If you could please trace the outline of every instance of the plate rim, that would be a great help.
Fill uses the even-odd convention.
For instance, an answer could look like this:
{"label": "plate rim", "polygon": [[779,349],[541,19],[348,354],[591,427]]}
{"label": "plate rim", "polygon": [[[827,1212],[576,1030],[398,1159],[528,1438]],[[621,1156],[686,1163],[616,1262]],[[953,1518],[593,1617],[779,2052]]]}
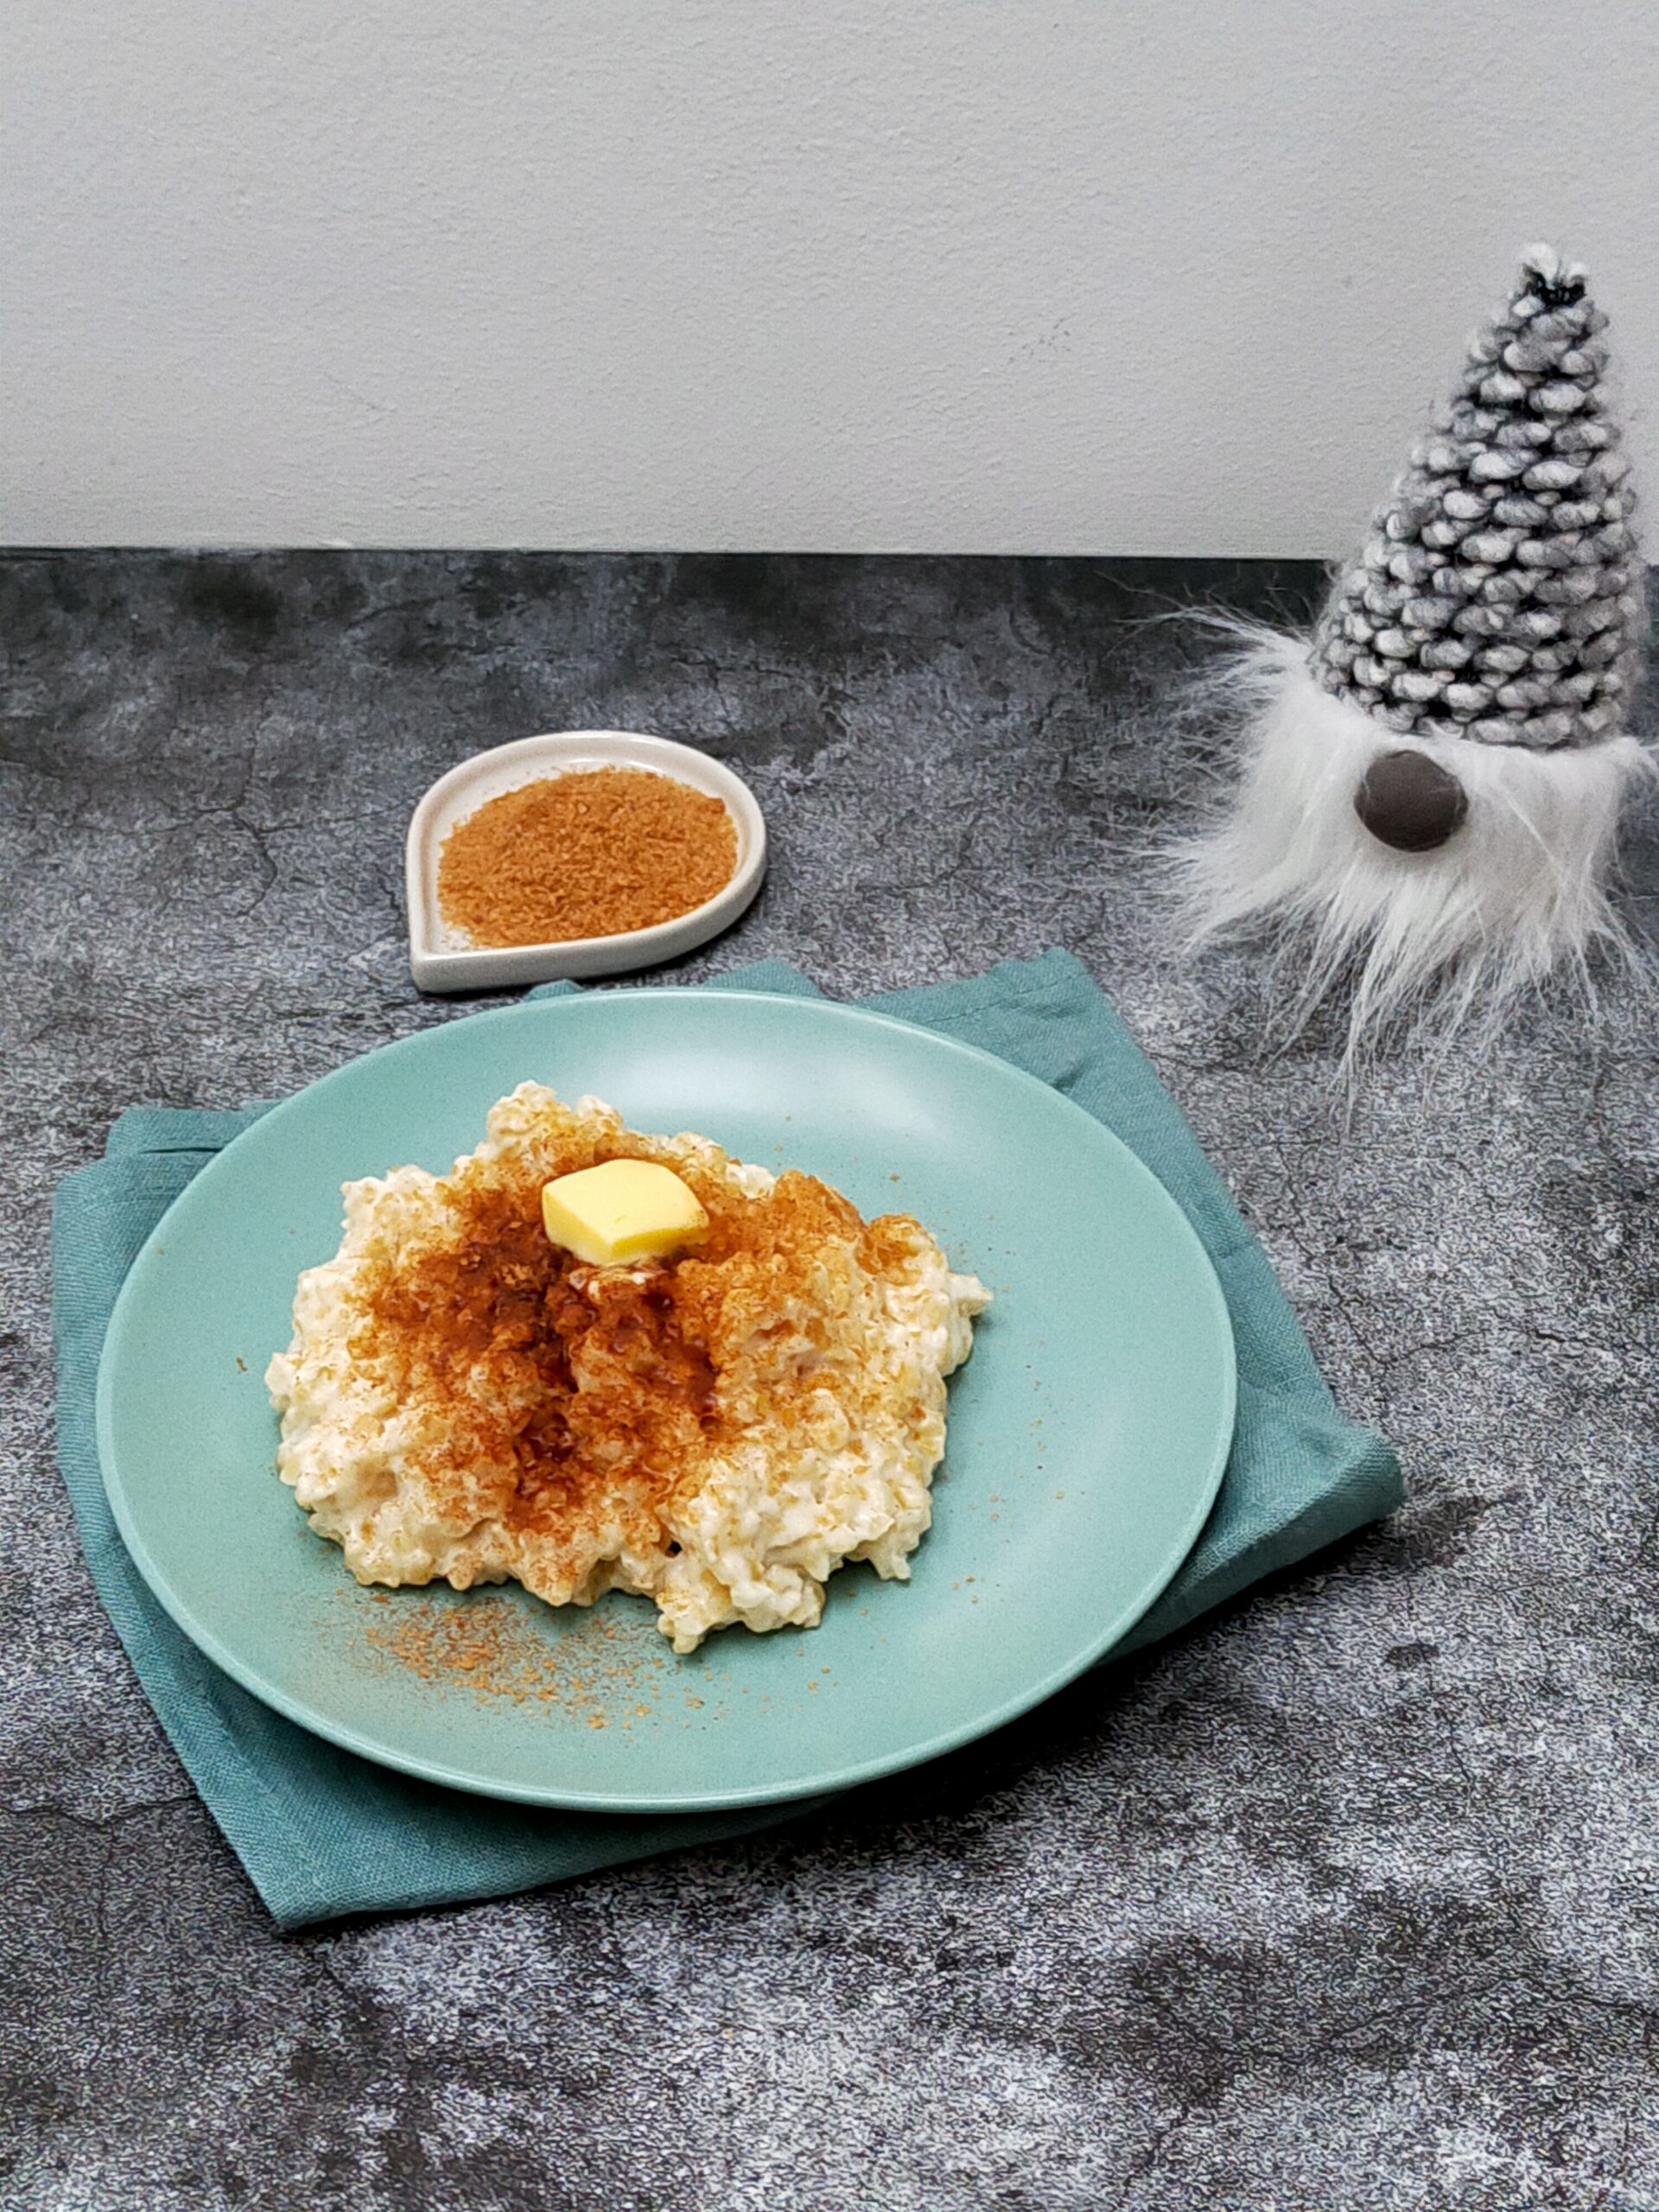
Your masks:
{"label": "plate rim", "polygon": [[[922,1765],[995,1732],[1052,1697],[1097,1662],[1152,1609],[1190,1554],[1211,1512],[1225,1472],[1237,1418],[1236,1338],[1219,1274],[1192,1222],[1158,1175],[1115,1130],[1054,1086],[995,1052],[894,1014],[826,997],[715,985],[626,986],[531,998],[432,1024],[356,1055],[272,1105],[229,1141],[169,1203],[129,1268],[112,1306],[99,1357],[95,1398],[95,1433],[100,1477],[121,1541],[149,1592],[194,1647],[256,1699],[315,1736],[387,1769],[489,1800],[579,1812],[658,1816],[727,1810],[820,1798]],[[315,1092],[370,1060],[419,1050],[424,1039],[454,1025],[621,1001],[696,996],[698,1000],[769,1003],[919,1036],[955,1055],[981,1062],[1076,1116],[1125,1157],[1133,1173],[1151,1186],[1199,1263],[1199,1276],[1218,1324],[1223,1371],[1220,1409],[1208,1468],[1166,1573],[1057,1669],[971,1720],[892,1752],[788,1782],[676,1795],[572,1789],[503,1782],[396,1751],[315,1711],[238,1659],[173,1589],[134,1525],[117,1465],[112,1434],[113,1348],[130,1323],[146,1262],[173,1211],[219,1174],[236,1150]]]}

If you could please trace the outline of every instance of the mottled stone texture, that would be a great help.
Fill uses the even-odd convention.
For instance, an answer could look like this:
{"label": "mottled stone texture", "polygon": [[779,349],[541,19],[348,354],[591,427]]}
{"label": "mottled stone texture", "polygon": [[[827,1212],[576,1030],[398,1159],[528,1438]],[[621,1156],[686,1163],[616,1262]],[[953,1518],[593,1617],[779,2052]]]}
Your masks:
{"label": "mottled stone texture", "polygon": [[[509,2212],[1461,2212],[1659,2206],[1659,1700],[1656,1697],[1656,1049],[1652,1018],[1620,1000],[1599,1030],[1544,1016],[1503,1052],[1383,1069],[1345,1127],[1326,1034],[1262,1065],[1255,963],[1232,954],[1189,973],[1170,952],[1147,856],[1213,787],[1217,759],[1203,722],[1173,715],[1172,680],[1208,648],[1156,615],[1193,598],[1305,620],[1320,588],[1313,570],[1119,563],[311,555],[284,556],[48,556],[7,565],[0,625],[12,659],[0,778],[4,948],[2,1510],[3,2173],[7,2207]],[[742,765],[776,830],[772,879],[747,923],[684,972],[781,953],[842,992],[957,974],[1056,942],[1084,957],[1136,1029],[1274,1255],[1344,1406],[1398,1440],[1415,1496],[1400,1519],[965,1756],[767,1837],[501,1904],[278,1937],[180,1776],[91,1593],[52,1461],[44,1252],[50,1190],[133,1099],[222,1104],[290,1089],[360,1050],[452,1014],[411,992],[402,941],[400,836],[424,784],[467,750],[540,728],[599,722],[683,734]],[[1637,837],[1632,911],[1651,916],[1659,854]]]}

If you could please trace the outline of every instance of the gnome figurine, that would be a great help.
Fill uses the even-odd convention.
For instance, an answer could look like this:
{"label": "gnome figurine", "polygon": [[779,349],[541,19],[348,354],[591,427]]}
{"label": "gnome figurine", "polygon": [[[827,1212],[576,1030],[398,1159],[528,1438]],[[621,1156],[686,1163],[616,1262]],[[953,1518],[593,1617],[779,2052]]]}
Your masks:
{"label": "gnome figurine", "polygon": [[1509,306],[1472,344],[1457,395],[1435,418],[1307,641],[1250,629],[1225,679],[1245,709],[1245,772],[1230,814],[1185,854],[1199,938],[1257,918],[1287,926],[1296,972],[1286,1006],[1293,1028],[1339,982],[1352,985],[1349,1060],[1375,1033],[1433,1008],[1452,1020],[1498,1014],[1517,993],[1564,966],[1584,977],[1591,948],[1625,944],[1603,885],[1622,798],[1649,757],[1625,727],[1637,674],[1644,606],[1624,460],[1603,391],[1605,317],[1587,297],[1584,270],[1535,247]]}

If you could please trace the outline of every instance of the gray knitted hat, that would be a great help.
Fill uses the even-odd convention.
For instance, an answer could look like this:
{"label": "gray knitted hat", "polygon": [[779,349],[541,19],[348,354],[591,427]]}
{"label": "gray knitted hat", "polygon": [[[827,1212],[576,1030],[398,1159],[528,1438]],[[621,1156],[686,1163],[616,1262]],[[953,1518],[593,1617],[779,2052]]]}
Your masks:
{"label": "gray knitted hat", "polygon": [[1595,744],[1623,730],[1636,680],[1643,599],[1630,518],[1635,502],[1603,387],[1605,318],[1586,296],[1585,270],[1543,247],[1525,255],[1521,281],[1508,307],[1473,342],[1456,397],[1441,410],[1376,521],[1373,537],[1339,581],[1315,632],[1311,664],[1316,681],[1395,732],[1546,750]]}

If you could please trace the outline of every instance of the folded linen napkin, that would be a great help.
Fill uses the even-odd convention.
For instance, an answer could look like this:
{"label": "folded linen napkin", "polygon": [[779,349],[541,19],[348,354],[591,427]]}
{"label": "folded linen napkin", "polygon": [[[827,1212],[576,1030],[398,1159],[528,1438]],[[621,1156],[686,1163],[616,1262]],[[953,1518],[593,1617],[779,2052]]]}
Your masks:
{"label": "folded linen napkin", "polygon": [[[601,1816],[498,1803],[406,1777],[324,1742],[264,1706],[200,1655],[163,1611],[130,1562],[116,1531],[99,1471],[93,1414],[97,1367],[110,1313],[128,1268],[168,1205],[217,1151],[266,1109],[257,1104],[234,1112],[137,1107],[115,1122],[105,1158],[67,1176],[59,1191],[52,1231],[60,1460],[95,1583],[154,1709],[201,1796],[276,1919],[288,1928],[347,1913],[483,1898],[572,1877],[599,1867],[752,1831],[802,1815],[800,1804],[695,1815]],[[1150,1065],[1087,972],[1071,956],[1053,951],[964,982],[878,995],[869,1005],[995,1052],[1048,1081],[1113,1129],[1156,1173],[1191,1219],[1221,1278],[1237,1344],[1239,1409],[1223,1489],[1196,1546],[1161,1599],[1110,1657],[1154,1641],[1268,1574],[1395,1509],[1404,1495],[1395,1457],[1383,1440],[1341,1419],[1268,1261]],[[814,987],[795,969],[766,962],[719,978],[721,986],[813,995]]]}

